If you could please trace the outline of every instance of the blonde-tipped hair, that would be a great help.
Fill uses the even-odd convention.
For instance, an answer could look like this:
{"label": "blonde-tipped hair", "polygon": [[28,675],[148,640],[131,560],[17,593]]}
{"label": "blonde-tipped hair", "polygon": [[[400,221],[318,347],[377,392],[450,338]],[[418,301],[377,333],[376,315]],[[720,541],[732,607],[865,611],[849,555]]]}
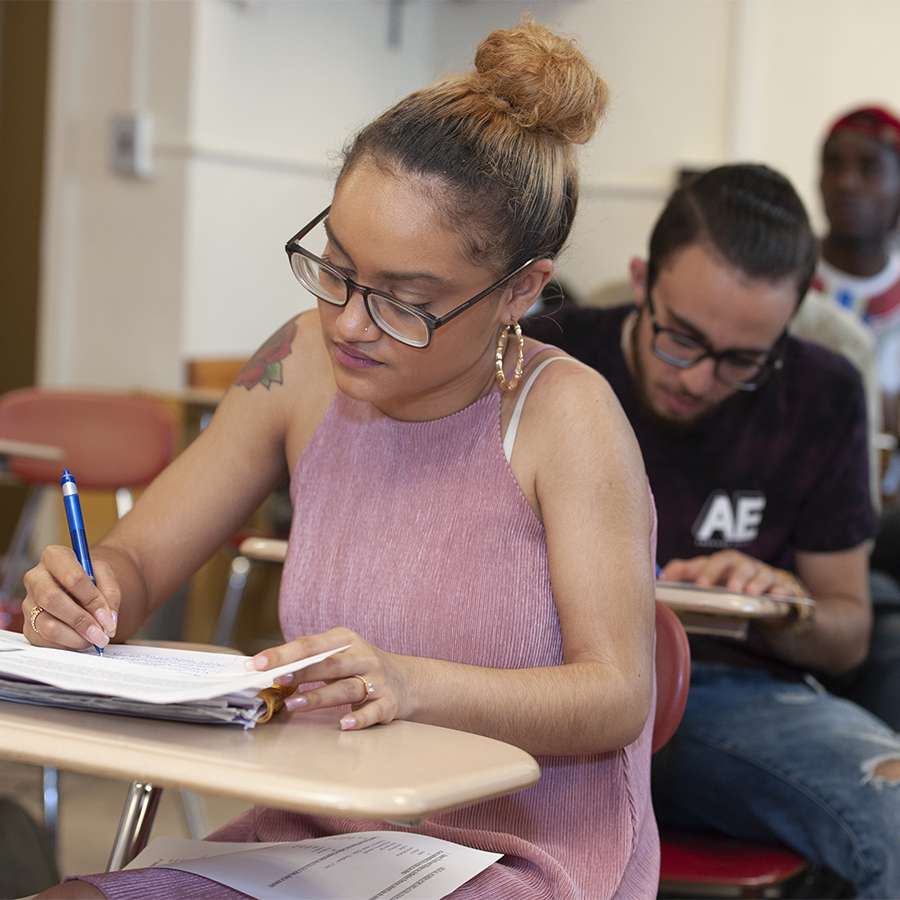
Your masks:
{"label": "blonde-tipped hair", "polygon": [[361,131],[345,151],[342,174],[364,159],[400,173],[417,175],[431,181],[440,210],[463,235],[468,253],[476,262],[500,269],[510,268],[530,258],[555,258],[567,239],[577,206],[578,180],[573,144],[586,142],[593,134],[607,104],[607,87],[572,41],[559,36],[528,18],[516,27],[493,31],[477,48],[474,72],[441,80],[406,97]]}

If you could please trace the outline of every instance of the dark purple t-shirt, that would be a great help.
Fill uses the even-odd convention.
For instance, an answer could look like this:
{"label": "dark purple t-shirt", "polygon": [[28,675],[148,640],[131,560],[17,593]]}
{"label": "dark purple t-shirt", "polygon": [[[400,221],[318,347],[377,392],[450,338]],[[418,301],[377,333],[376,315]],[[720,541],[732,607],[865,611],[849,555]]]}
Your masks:
{"label": "dark purple t-shirt", "polygon": [[872,537],[876,527],[869,486],[866,409],[861,378],[849,361],[819,346],[789,337],[782,367],[756,392],[738,392],[689,433],[669,430],[645,414],[621,349],[621,330],[632,305],[610,309],[568,307],[551,316],[539,316],[522,322],[526,334],[561,348],[607,377],[632,425],[642,451],[658,511],[658,562],[663,565],[672,558],[688,558],[731,547],[778,568],[794,570],[794,551],[829,552],[849,549]]}

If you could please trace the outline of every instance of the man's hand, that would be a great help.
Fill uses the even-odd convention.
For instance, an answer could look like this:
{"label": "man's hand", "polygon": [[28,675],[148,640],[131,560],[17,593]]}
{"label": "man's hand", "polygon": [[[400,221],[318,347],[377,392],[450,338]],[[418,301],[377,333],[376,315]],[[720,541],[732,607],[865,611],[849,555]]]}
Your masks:
{"label": "man's hand", "polygon": [[684,560],[678,559],[671,560],[663,569],[660,576],[662,580],[688,582],[707,587],[720,586],[730,591],[758,596],[765,594],[784,597],[798,597],[807,596],[807,591],[792,573],[775,568],[736,550],[724,550],[712,554]]}

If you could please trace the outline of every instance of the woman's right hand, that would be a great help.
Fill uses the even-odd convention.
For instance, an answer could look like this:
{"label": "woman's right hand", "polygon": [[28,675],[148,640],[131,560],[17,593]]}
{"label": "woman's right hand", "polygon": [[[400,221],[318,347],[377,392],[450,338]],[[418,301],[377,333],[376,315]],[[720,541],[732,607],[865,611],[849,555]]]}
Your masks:
{"label": "woman's right hand", "polygon": [[24,617],[23,635],[34,645],[79,650],[92,646],[104,648],[116,632],[121,593],[119,585],[111,566],[101,558],[94,561],[95,585],[83,569],[71,549],[56,544],[45,548],[37,565],[26,573],[23,580],[27,591],[22,606]]}

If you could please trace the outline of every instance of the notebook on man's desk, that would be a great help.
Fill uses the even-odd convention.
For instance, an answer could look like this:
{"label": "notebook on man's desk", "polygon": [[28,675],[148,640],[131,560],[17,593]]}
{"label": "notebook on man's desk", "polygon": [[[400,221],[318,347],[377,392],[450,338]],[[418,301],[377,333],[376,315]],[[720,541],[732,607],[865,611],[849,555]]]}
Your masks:
{"label": "notebook on man's desk", "polygon": [[245,656],[201,651],[131,645],[109,645],[100,657],[91,649],[81,652],[35,647],[21,634],[0,630],[0,700],[116,714],[214,724],[235,724],[250,728],[269,719],[280,702],[278,689],[269,690],[276,677],[303,669],[343,649],[338,648],[263,672],[247,670]]}
{"label": "notebook on man's desk", "polygon": [[780,597],[769,595],[758,596],[732,592],[720,587],[702,587],[692,583],[656,581],[656,599],[668,606],[678,615],[688,632],[741,639],[745,639],[751,620],[765,620],[772,621],[794,617],[806,618],[814,611],[815,602],[809,597]]}

